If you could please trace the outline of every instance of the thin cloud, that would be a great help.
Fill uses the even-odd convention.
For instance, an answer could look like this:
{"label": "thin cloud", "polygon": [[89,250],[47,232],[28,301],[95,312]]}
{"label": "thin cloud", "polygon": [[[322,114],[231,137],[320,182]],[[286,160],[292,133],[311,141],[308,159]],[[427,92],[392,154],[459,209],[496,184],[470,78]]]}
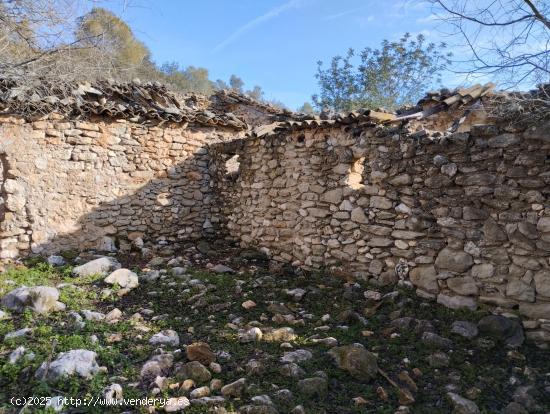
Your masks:
{"label": "thin cloud", "polygon": [[436,22],[441,19],[441,16],[435,14],[432,14],[416,19],[416,23],[421,24],[431,23]]}
{"label": "thin cloud", "polygon": [[301,7],[304,3],[304,0],[290,0],[283,4],[270,10],[264,14],[257,17],[240,27],[214,48],[213,51],[215,53],[220,51],[238,39],[243,35],[254,28],[264,23],[277,17],[284,12],[290,9]]}
{"label": "thin cloud", "polygon": [[375,20],[375,16],[371,15],[364,17],[360,17],[356,18],[356,22],[358,23],[361,28],[369,28],[373,25],[371,23]]}
{"label": "thin cloud", "polygon": [[341,12],[336,14],[325,16],[325,17],[321,19],[324,21],[328,21],[338,19],[357,12],[362,10],[366,8],[366,6],[362,6],[362,7],[352,9]]}

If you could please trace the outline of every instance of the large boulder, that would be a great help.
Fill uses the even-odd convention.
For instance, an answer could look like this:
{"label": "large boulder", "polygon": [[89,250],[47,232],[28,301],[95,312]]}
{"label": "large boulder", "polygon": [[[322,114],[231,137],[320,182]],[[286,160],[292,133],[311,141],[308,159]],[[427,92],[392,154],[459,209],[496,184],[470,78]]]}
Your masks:
{"label": "large boulder", "polygon": [[107,276],[104,280],[105,283],[113,285],[116,284],[122,288],[132,289],[138,286],[139,282],[137,274],[128,269],[122,268],[114,271]]}
{"label": "large boulder", "polygon": [[445,270],[458,273],[463,273],[472,267],[473,263],[473,259],[471,255],[463,251],[459,250],[455,250],[448,248],[443,248],[439,253],[436,259],[435,264],[437,268],[441,270]]}
{"label": "large boulder", "polygon": [[72,272],[72,275],[78,277],[83,277],[93,275],[99,275],[106,276],[108,273],[120,268],[121,266],[119,262],[115,259],[111,257],[102,257],[90,261],[82,265],[75,267]]}
{"label": "large boulder", "polygon": [[332,348],[328,353],[335,361],[339,368],[349,372],[351,376],[359,380],[370,380],[376,377],[378,369],[377,361],[377,357],[373,354],[365,349],[362,344],[356,343],[355,344],[336,347]]}
{"label": "large boulder", "polygon": [[99,371],[100,368],[96,361],[97,354],[92,351],[81,349],[71,350],[66,352],[60,353],[56,359],[48,365],[48,362],[43,362],[36,373],[36,378],[44,378],[50,380],[55,380],[67,376],[78,375],[84,378],[90,378]]}
{"label": "large boulder", "polygon": [[512,319],[510,319],[500,315],[490,315],[481,319],[478,323],[478,328],[480,333],[495,339],[503,341],[508,347],[516,347],[521,346],[524,340],[524,334],[523,329],[519,321]]}
{"label": "large boulder", "polygon": [[1,301],[1,305],[12,311],[21,312],[27,307],[40,314],[46,314],[53,311],[65,310],[65,305],[58,301],[59,297],[59,292],[55,287],[43,286],[27,287],[23,286],[13,290],[3,297]]}

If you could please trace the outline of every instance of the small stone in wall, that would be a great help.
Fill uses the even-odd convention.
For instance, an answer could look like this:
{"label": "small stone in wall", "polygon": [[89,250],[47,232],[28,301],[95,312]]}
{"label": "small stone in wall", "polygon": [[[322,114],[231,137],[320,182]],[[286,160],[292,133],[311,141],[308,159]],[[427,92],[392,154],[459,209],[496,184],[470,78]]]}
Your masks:
{"label": "small stone in wall", "polygon": [[395,207],[395,211],[398,213],[405,214],[412,214],[412,210],[410,207],[403,203],[401,203]]}
{"label": "small stone in wall", "polygon": [[550,270],[544,269],[537,272],[534,276],[535,287],[537,294],[545,297],[550,298]]}
{"label": "small stone in wall", "polygon": [[534,304],[526,303],[520,303],[519,310],[521,314],[531,319],[550,319],[550,303],[532,303]]}
{"label": "small stone in wall", "polygon": [[514,134],[509,133],[505,133],[488,139],[487,143],[489,147],[496,148],[504,148],[517,143],[521,140]]}
{"label": "small stone in wall", "polygon": [[456,164],[454,163],[449,163],[442,166],[441,167],[441,173],[451,177],[455,176],[458,170],[458,168]]}
{"label": "small stone in wall", "polygon": [[392,207],[393,203],[392,201],[385,197],[379,196],[372,196],[370,200],[370,207],[373,208],[385,209],[389,209]]}
{"label": "small stone in wall", "polygon": [[455,295],[456,296],[451,296],[443,294],[439,294],[437,297],[437,303],[442,304],[442,305],[455,310],[464,308],[472,310],[477,310],[477,302],[475,298]]}
{"label": "small stone in wall", "polygon": [[449,160],[445,155],[437,154],[439,155],[435,155],[433,159],[433,164],[438,167],[440,167],[448,163],[449,161]]}
{"label": "small stone in wall", "polygon": [[396,176],[390,180],[389,181],[390,184],[394,186],[403,186],[408,185],[412,183],[412,179],[410,175],[408,174],[403,174]]}
{"label": "small stone in wall", "polygon": [[489,263],[481,263],[483,264],[478,264],[473,266],[471,270],[471,275],[475,278],[480,279],[484,279],[489,278],[493,276],[495,271],[494,265]]}
{"label": "small stone in wall", "polygon": [[537,230],[538,230],[544,233],[550,232],[550,217],[542,217],[538,220],[537,225]]}
{"label": "small stone in wall", "polygon": [[321,201],[324,201],[333,204],[339,204],[342,200],[343,195],[343,191],[340,187],[336,189],[330,190],[324,193],[321,197]]}
{"label": "small stone in wall", "polygon": [[351,211],[351,220],[357,223],[364,224],[368,223],[369,221],[362,207],[357,207]]}

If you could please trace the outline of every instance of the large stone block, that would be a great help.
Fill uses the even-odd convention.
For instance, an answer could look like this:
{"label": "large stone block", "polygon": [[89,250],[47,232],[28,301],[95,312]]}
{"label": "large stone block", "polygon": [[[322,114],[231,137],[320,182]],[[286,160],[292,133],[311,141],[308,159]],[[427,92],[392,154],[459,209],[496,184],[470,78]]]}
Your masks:
{"label": "large stone block", "polygon": [[536,289],[537,294],[550,298],[550,269],[544,269],[537,272],[534,276],[534,281]]}
{"label": "large stone block", "polygon": [[454,292],[460,295],[469,296],[474,296],[478,294],[478,287],[475,280],[471,277],[465,277],[451,278],[447,280],[447,286]]}
{"label": "large stone block", "polygon": [[412,269],[409,274],[410,281],[416,286],[428,292],[435,293],[439,293],[439,287],[437,281],[437,273],[434,266],[428,265],[430,266],[419,266]]}
{"label": "large stone block", "polygon": [[472,267],[473,263],[473,259],[471,255],[463,251],[450,249],[451,248],[445,248],[440,251],[436,259],[435,264],[438,269],[448,270],[452,272],[461,273],[465,272]]}

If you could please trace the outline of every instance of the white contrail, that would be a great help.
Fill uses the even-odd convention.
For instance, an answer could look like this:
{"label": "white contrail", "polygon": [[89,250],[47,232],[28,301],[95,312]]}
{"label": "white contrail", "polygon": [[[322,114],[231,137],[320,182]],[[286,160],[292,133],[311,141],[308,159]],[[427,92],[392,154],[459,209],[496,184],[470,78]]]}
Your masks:
{"label": "white contrail", "polygon": [[290,0],[283,4],[270,10],[266,13],[262,15],[257,17],[240,27],[236,30],[228,37],[214,48],[212,52],[217,52],[223,49],[227,46],[232,43],[244,34],[250,30],[256,27],[265,22],[277,17],[282,13],[292,8],[296,8],[301,6],[304,2],[304,0]]}
{"label": "white contrail", "polygon": [[335,14],[326,16],[321,20],[326,21],[337,19],[354,13],[355,13],[362,10],[366,8],[368,6],[362,6],[360,7],[348,10]]}

